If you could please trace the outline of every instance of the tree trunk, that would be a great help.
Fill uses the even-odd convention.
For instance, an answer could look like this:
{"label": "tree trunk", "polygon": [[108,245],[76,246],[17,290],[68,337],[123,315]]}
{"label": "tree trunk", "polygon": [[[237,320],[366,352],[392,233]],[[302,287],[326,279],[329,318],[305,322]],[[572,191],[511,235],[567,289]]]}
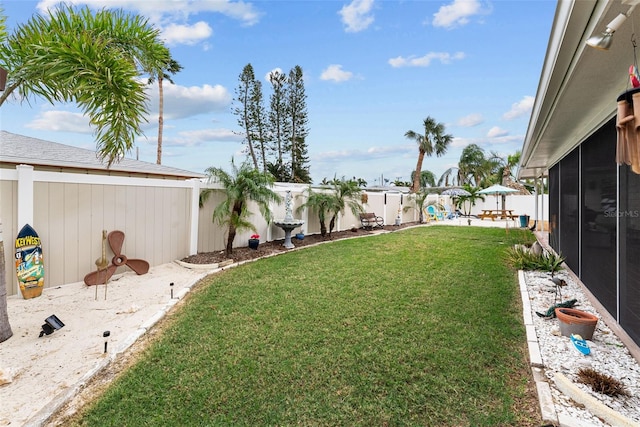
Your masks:
{"label": "tree trunk", "polygon": [[336,220],[336,215],[333,215],[330,221],[329,228],[329,235],[330,237],[331,233],[335,226]]}
{"label": "tree trunk", "polygon": [[7,77],[7,70],[4,70],[6,69],[0,67],[0,91],[4,91],[5,89]]}
{"label": "tree trunk", "polygon": [[320,223],[321,236],[324,237],[327,233],[327,228],[324,220],[321,220]]}
{"label": "tree trunk", "polygon": [[4,245],[1,227],[2,225],[0,220],[0,343],[5,341],[13,335],[8,318],[7,301],[6,276],[5,262]]}
{"label": "tree trunk", "polygon": [[236,228],[235,226],[230,224],[229,227],[227,240],[226,249],[226,255],[231,257],[233,249],[233,244],[236,234]]}
{"label": "tree trunk", "polygon": [[161,164],[162,152],[163,128],[163,78],[161,74],[158,77],[159,101],[159,107],[158,130],[157,155],[157,159],[156,163],[159,165]]}
{"label": "tree trunk", "polygon": [[420,187],[420,179],[422,166],[425,153],[423,150],[419,150],[419,155],[415,172],[414,171],[413,183],[412,188],[411,186],[410,192],[416,193],[419,191]]}

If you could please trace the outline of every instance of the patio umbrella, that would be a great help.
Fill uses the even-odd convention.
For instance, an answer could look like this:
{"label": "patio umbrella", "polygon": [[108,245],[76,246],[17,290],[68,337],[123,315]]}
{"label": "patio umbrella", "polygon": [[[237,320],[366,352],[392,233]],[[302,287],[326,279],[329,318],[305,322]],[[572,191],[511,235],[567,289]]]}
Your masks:
{"label": "patio umbrella", "polygon": [[469,192],[464,189],[460,188],[451,188],[446,190],[445,190],[440,194],[444,195],[448,195],[452,197],[468,196],[472,195]]}
{"label": "patio umbrella", "polygon": [[458,197],[463,196],[469,196],[472,194],[462,188],[450,188],[443,191],[442,191],[441,195],[446,195],[450,196],[453,200],[454,204],[453,210],[455,210],[455,206],[456,204],[455,202]]}
{"label": "patio umbrella", "polygon": [[498,196],[506,195],[512,193],[517,193],[518,190],[498,184],[493,185],[477,192],[480,194],[494,194],[496,197],[496,210],[499,210],[498,205]]}

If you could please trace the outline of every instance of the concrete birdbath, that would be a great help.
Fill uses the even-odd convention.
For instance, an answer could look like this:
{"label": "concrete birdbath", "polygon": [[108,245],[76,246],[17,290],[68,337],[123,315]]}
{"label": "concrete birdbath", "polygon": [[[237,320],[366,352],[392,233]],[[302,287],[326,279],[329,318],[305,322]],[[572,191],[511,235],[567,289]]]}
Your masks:
{"label": "concrete birdbath", "polygon": [[281,228],[285,231],[285,240],[283,244],[284,248],[290,249],[295,247],[291,240],[291,234],[292,230],[303,225],[305,221],[298,219],[294,219],[292,211],[292,200],[291,191],[286,191],[285,204],[285,215],[284,219],[274,221],[275,225]]}

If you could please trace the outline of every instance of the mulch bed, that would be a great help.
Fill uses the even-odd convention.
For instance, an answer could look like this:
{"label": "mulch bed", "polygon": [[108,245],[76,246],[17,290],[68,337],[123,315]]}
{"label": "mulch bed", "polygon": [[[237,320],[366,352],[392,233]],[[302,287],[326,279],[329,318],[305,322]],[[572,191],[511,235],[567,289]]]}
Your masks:
{"label": "mulch bed", "polygon": [[[212,252],[200,253],[183,258],[181,261],[193,264],[208,264],[219,263],[231,258],[235,262],[240,262],[263,257],[278,253],[288,251],[283,245],[284,239],[267,242],[261,242],[256,250],[251,249],[246,246],[234,248],[231,257],[227,257],[224,250]],[[319,234],[305,235],[303,240],[299,240],[292,236],[292,243],[298,248],[324,242],[328,242],[348,238],[365,236],[380,232],[380,228],[371,231],[360,228],[356,228],[349,230],[334,232],[323,237]],[[404,223],[399,226],[389,225],[384,226],[383,230],[390,231],[395,231],[420,224],[417,222]]]}

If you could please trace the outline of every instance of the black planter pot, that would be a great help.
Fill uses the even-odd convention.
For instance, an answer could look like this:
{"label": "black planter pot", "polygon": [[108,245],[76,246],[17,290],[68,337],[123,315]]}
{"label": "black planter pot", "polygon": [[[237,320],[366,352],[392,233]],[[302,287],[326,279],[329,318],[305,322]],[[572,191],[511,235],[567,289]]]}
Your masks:
{"label": "black planter pot", "polygon": [[258,250],[257,249],[259,245],[259,239],[250,239],[249,238],[248,243],[249,248],[256,250]]}

